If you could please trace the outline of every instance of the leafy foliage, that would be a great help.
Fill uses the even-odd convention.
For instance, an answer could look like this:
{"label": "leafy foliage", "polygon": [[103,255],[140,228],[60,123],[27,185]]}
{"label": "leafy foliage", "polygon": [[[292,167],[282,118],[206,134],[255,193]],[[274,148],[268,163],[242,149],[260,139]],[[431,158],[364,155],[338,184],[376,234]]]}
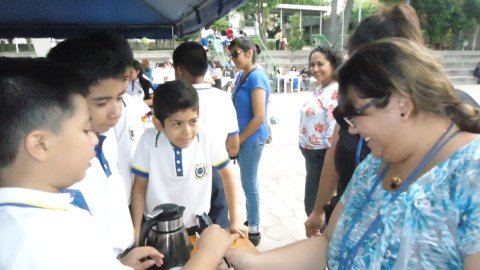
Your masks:
{"label": "leafy foliage", "polygon": [[421,24],[427,38],[428,43],[449,46],[449,47],[457,45],[462,42],[462,30],[470,28],[474,25],[475,20],[479,20],[480,16],[480,0],[423,0],[421,1],[412,1],[412,5],[416,10],[419,16]]}
{"label": "leafy foliage", "polygon": [[301,50],[305,44],[305,42],[303,38],[303,29],[300,29],[300,17],[299,13],[295,13],[295,14],[288,17],[288,20],[291,26],[292,31],[291,34],[290,40],[288,46],[290,50]]}

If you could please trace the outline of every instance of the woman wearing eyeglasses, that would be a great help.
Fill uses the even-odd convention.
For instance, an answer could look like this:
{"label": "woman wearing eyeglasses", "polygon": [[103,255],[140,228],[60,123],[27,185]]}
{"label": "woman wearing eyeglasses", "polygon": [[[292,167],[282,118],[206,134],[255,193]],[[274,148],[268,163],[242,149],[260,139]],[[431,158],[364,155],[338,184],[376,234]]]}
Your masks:
{"label": "woman wearing eyeglasses", "polygon": [[[305,222],[306,235],[310,236],[315,234],[328,223],[330,217],[336,205],[346,188],[351,178],[356,167],[367,155],[370,151],[365,142],[358,134],[349,134],[348,129],[348,124],[338,110],[333,111],[338,124],[334,131],[332,146],[327,152],[320,180],[319,188],[314,209],[308,218]],[[403,37],[423,45],[423,39],[418,18],[415,11],[411,6],[403,4],[398,4],[390,9],[386,9],[363,20],[351,35],[349,41],[349,53],[351,54],[362,46],[370,42],[384,38],[391,37]],[[462,101],[477,107],[478,105],[467,93],[457,90]],[[359,109],[361,113],[363,109]]]}
{"label": "woman wearing eyeglasses", "polygon": [[353,177],[336,208],[324,233],[275,250],[260,254],[246,254],[239,250],[232,250],[228,256],[235,269],[326,269],[354,270],[361,269],[459,269],[470,270],[477,269],[480,264],[480,162],[480,109],[462,102],[449,81],[435,55],[422,45],[405,39],[393,38],[374,42],[359,48],[339,70],[339,108],[350,126],[349,132],[363,137],[371,152],[355,170]]}
{"label": "woman wearing eyeglasses", "polygon": [[261,52],[252,41],[247,37],[238,37],[231,42],[229,49],[231,57],[237,69],[241,71],[236,80],[232,98],[237,114],[237,118],[240,131],[240,148],[238,159],[240,169],[242,185],[246,197],[247,215],[247,222],[249,230],[249,239],[255,245],[259,244],[261,237],[259,227],[260,222],[259,207],[259,188],[257,176],[259,162],[266,141],[269,135],[268,125],[266,120],[267,106],[270,94],[270,88],[269,81],[265,73],[255,65],[256,55]]}
{"label": "woman wearing eyeglasses", "polygon": [[336,121],[333,116],[333,111],[337,105],[337,96],[338,84],[333,76],[335,69],[340,65],[341,59],[333,50],[319,47],[312,51],[309,57],[309,65],[311,74],[317,81],[319,85],[313,95],[301,108],[300,113],[299,147],[305,159],[306,175],[304,205],[307,216],[311,213],[314,207],[321,173],[326,152],[330,146],[332,141],[332,136]]}

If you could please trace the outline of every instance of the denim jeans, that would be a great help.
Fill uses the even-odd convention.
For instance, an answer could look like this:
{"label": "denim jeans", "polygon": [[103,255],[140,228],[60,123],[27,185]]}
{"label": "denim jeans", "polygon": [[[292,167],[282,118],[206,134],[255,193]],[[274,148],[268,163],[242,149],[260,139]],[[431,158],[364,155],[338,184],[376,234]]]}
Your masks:
{"label": "denim jeans", "polygon": [[247,141],[241,144],[238,159],[240,170],[242,186],[246,197],[247,219],[249,226],[255,226],[260,224],[259,203],[259,188],[257,175],[259,163],[263,150],[265,144],[264,140],[257,139],[257,140],[251,142]]}
{"label": "denim jeans", "polygon": [[305,211],[308,217],[314,209],[318,189],[319,185],[321,172],[322,170],[326,152],[327,149],[305,149],[300,147],[301,152],[305,159],[306,172],[305,193],[304,201]]}
{"label": "denim jeans", "polygon": [[208,214],[214,224],[219,224],[222,228],[226,229],[230,228],[230,224],[228,214],[228,208],[225,196],[223,183],[220,175],[217,169],[212,167],[212,192],[211,197],[210,210]]}

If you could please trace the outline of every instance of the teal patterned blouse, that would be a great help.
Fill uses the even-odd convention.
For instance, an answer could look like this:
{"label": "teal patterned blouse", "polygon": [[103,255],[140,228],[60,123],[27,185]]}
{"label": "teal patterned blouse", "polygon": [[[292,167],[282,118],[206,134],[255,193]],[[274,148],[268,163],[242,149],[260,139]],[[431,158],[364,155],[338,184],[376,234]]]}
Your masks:
{"label": "teal patterned blouse", "polygon": [[[388,203],[392,192],[384,190],[381,184],[377,186],[365,208],[359,209],[375,182],[382,160],[369,155],[357,168],[350,183],[340,201],[345,207],[338,221],[327,251],[329,269],[338,269],[343,255],[356,244],[378,214],[381,218],[380,226],[368,237],[357,253],[351,269],[463,269],[462,258],[470,254],[480,252],[480,139],[476,139],[456,152],[423,175],[409,186],[394,202]],[[347,240],[344,250],[341,250],[343,236],[349,227],[357,211],[363,211]]]}

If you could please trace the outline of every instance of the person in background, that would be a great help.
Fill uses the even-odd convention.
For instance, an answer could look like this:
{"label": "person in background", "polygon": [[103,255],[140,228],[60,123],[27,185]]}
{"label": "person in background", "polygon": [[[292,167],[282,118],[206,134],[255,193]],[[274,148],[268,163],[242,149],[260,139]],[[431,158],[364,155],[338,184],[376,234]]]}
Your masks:
{"label": "person in background", "polygon": [[283,35],[282,36],[282,31],[279,29],[275,34],[274,36],[275,40],[275,42],[276,50],[280,50],[281,48],[281,43]]}
{"label": "person in background", "polygon": [[209,44],[208,40],[210,33],[211,35],[210,31],[211,31],[209,27],[203,27],[200,33],[201,43],[205,50],[208,52],[209,48],[208,47]]}
{"label": "person in background", "polygon": [[307,66],[300,71],[301,82],[300,87],[300,91],[308,91],[310,87],[310,74],[309,69]]}
{"label": "person in background", "polygon": [[292,66],[288,74],[290,78],[289,79],[290,82],[288,82],[294,85],[291,85],[292,88],[295,92],[295,89],[299,89],[299,80],[298,75],[299,77],[299,71],[298,71],[296,66]]}
{"label": "person in background", "polygon": [[165,82],[165,66],[163,62],[161,63],[157,63],[155,68],[153,68],[152,73],[153,80],[151,81],[152,83],[152,87],[154,90],[155,91],[157,87]]}
{"label": "person in background", "polygon": [[[327,223],[337,203],[341,197],[347,186],[357,165],[364,159],[369,152],[369,150],[365,143],[358,134],[350,134],[348,131],[348,125],[343,119],[341,114],[335,109],[334,114],[338,124],[335,128],[333,138],[332,147],[328,150],[326,155],[315,205],[314,210],[305,222],[306,236],[315,235]],[[349,42],[349,53],[352,54],[360,47],[371,42],[382,38],[391,37],[402,37],[423,44],[423,38],[418,18],[415,11],[411,6],[403,4],[399,4],[390,9],[386,9],[363,20],[350,37]],[[478,106],[474,100],[466,93],[462,91],[457,91],[463,102],[466,102],[474,106]]]}
{"label": "person in background", "polygon": [[477,269],[480,262],[480,181],[480,110],[461,101],[444,72],[434,53],[418,43],[400,38],[391,38],[373,42],[359,48],[339,69],[339,108],[352,134],[360,134],[365,140],[372,153],[356,168],[352,179],[335,209],[324,233],[268,252],[257,254],[231,249],[227,256],[236,269],[341,269],[459,269],[470,270]]}
{"label": "person in background", "polygon": [[11,58],[0,58],[0,126],[0,216],[0,269],[58,270],[67,268],[73,269],[147,269],[154,264],[161,266],[163,256],[153,247],[142,247],[129,252],[119,260],[109,240],[93,215],[93,205],[87,204],[83,193],[70,187],[84,178],[95,154],[94,148],[99,142],[97,135],[92,128],[93,124],[86,98],[90,96],[88,83],[70,68],[44,59]]}
{"label": "person in background", "polygon": [[222,66],[220,62],[221,61],[215,60],[213,63],[214,72],[212,76],[212,77],[215,82],[214,88],[215,87],[219,89],[222,89],[222,79],[223,75]]}
{"label": "person in background", "polygon": [[260,50],[249,37],[238,37],[232,41],[229,50],[237,69],[241,71],[236,80],[232,98],[237,114],[237,118],[240,131],[240,148],[238,159],[240,170],[242,185],[246,198],[248,234],[249,239],[254,245],[258,245],[261,239],[260,228],[260,205],[258,176],[258,167],[265,143],[269,135],[268,129],[267,110],[270,95],[271,91],[267,75],[261,70],[256,67],[256,58]]}
{"label": "person in background", "polygon": [[151,69],[149,60],[145,58],[141,60],[141,64],[143,68],[144,72],[144,74],[150,81],[151,83],[153,80],[152,69]]}
{"label": "person in background", "polygon": [[477,84],[480,84],[480,62],[479,62],[474,70],[473,74],[475,78],[476,77],[477,79]]}
{"label": "person in background", "polygon": [[131,95],[136,97],[144,102],[147,106],[152,106],[152,102],[153,88],[152,84],[144,74],[143,67],[137,60],[132,60],[132,67],[129,79],[130,81],[126,91]]}
{"label": "person in background", "polygon": [[[122,114],[118,122],[114,127],[118,145],[118,167],[123,178],[125,192],[128,204],[130,204],[131,198],[131,191],[133,183],[133,175],[131,171],[132,162],[136,147],[140,139],[146,128],[153,126],[151,119],[151,109],[147,104],[151,104],[151,98],[145,101],[142,95],[146,89],[141,89],[146,85],[151,91],[151,85],[148,80],[140,76],[142,67],[135,59],[133,65],[130,69],[130,75],[127,90],[122,98]],[[144,84],[142,86],[142,80]]]}
{"label": "person in background", "polygon": [[175,71],[173,67],[173,61],[171,58],[167,60],[169,61],[164,62],[164,74],[163,72],[164,78],[164,82],[172,81],[176,79],[175,76]]}
{"label": "person in background", "polygon": [[228,40],[231,41],[234,39],[234,32],[232,26],[233,25],[229,25],[229,26],[226,30],[225,32]]}
{"label": "person in background", "polygon": [[298,71],[296,66],[292,66],[290,70],[291,74],[295,74],[298,75]]}
{"label": "person in background", "polygon": [[318,47],[310,53],[309,60],[310,71],[317,81],[318,86],[312,97],[301,107],[300,114],[299,139],[299,147],[305,160],[306,175],[304,205],[307,216],[311,213],[314,207],[321,173],[327,149],[331,146],[333,132],[336,122],[333,116],[333,111],[337,105],[337,98],[338,84],[334,76],[334,71],[341,65],[341,60],[337,53],[333,50],[321,47]]}

